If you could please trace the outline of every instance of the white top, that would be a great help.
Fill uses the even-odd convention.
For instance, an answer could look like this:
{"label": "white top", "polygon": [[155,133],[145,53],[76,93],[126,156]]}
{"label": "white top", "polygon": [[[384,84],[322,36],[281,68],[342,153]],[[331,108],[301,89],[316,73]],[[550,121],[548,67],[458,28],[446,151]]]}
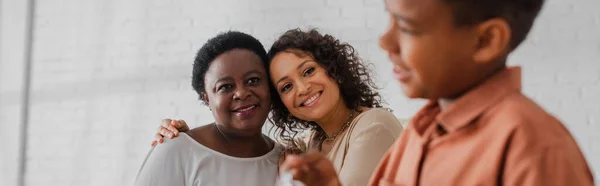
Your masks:
{"label": "white top", "polygon": [[197,142],[188,135],[180,132],[181,136],[173,139],[165,139],[164,143],[158,145],[150,150],[139,171],[135,182],[135,186],[164,186],[168,185],[179,186],[231,186],[235,185],[256,186],[269,186],[274,185],[278,172],[278,160],[283,149],[281,145],[275,143],[275,148],[263,156],[251,158],[240,158],[229,156],[213,150]]}

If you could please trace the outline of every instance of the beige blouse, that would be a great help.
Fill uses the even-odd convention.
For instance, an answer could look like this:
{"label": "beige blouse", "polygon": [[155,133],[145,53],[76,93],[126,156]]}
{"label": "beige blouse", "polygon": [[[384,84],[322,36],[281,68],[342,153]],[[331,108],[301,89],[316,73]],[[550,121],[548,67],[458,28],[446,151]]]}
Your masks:
{"label": "beige blouse", "polygon": [[[371,176],[381,159],[403,130],[402,126],[396,117],[388,110],[381,108],[373,108],[358,115],[352,122],[348,128],[337,137],[330,151],[327,156],[333,163],[338,173],[339,178],[344,186],[362,186],[367,185]],[[303,151],[305,152],[318,150],[319,148],[313,145],[312,141],[314,132],[311,132],[304,136],[301,136],[302,140],[297,141],[300,147],[304,147]]]}

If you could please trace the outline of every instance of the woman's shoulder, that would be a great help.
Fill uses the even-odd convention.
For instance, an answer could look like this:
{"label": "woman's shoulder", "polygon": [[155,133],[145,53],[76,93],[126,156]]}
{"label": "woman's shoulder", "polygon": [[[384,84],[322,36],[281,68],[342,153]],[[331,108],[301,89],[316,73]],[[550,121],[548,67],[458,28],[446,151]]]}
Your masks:
{"label": "woman's shoulder", "polygon": [[402,125],[396,117],[389,109],[381,108],[371,108],[364,111],[356,118],[356,123],[353,132],[358,132],[379,129],[377,128],[382,128],[391,132],[399,134],[403,129]]}
{"label": "woman's shoulder", "polygon": [[186,179],[187,166],[191,157],[187,151],[189,151],[188,142],[183,136],[184,134],[180,136],[172,139],[165,138],[164,142],[153,147],[151,149],[147,154],[144,160],[136,178],[135,185],[153,185],[174,184],[181,185],[183,181],[182,177]]}
{"label": "woman's shoulder", "polygon": [[384,108],[371,108],[367,110],[362,112],[357,118],[357,124],[371,124],[376,123],[389,124],[393,125],[400,124],[399,120],[396,117],[392,112],[391,110]]}
{"label": "woman's shoulder", "polygon": [[164,143],[157,145],[154,151],[164,151],[172,156],[185,156],[208,157],[202,154],[212,154],[214,150],[209,147],[214,146],[209,140],[210,136],[208,131],[210,128],[210,124],[206,125],[194,128],[186,132],[181,132],[178,136],[171,139],[167,138],[164,138]]}
{"label": "woman's shoulder", "polygon": [[179,136],[176,137],[172,139],[166,138],[164,138],[164,142],[156,146],[153,151],[162,152],[166,152],[170,154],[171,155],[180,154],[178,153],[186,154],[190,154],[182,151],[189,151],[191,146],[195,146],[198,145],[196,141],[186,133],[179,133]]}
{"label": "woman's shoulder", "polygon": [[180,136],[176,137],[172,139],[165,138],[164,142],[153,147],[147,154],[143,164],[142,169],[153,172],[153,174],[162,174],[162,170],[155,170],[161,167],[165,169],[172,169],[181,167],[186,164],[195,157],[197,157],[197,151],[192,150],[190,147],[194,142],[185,133],[181,133]]}

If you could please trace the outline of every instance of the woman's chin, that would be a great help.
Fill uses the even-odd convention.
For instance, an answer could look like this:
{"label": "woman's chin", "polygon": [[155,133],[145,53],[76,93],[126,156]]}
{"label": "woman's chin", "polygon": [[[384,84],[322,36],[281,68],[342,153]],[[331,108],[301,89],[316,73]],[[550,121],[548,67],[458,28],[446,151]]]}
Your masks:
{"label": "woman's chin", "polygon": [[235,126],[236,130],[240,131],[242,133],[247,134],[251,134],[262,133],[262,130],[264,123],[240,123]]}

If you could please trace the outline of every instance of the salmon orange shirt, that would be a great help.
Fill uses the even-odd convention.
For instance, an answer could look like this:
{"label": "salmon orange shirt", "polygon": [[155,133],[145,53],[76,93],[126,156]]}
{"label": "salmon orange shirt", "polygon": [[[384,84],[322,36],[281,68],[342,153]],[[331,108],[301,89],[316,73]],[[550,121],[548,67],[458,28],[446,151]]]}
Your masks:
{"label": "salmon orange shirt", "polygon": [[371,178],[370,185],[425,185],[545,185],[593,185],[593,177],[589,167],[576,142],[563,124],[521,93],[521,72],[519,67],[511,67],[499,72],[484,82],[457,99],[444,110],[435,102],[429,102],[411,121],[396,143],[391,147]]}

